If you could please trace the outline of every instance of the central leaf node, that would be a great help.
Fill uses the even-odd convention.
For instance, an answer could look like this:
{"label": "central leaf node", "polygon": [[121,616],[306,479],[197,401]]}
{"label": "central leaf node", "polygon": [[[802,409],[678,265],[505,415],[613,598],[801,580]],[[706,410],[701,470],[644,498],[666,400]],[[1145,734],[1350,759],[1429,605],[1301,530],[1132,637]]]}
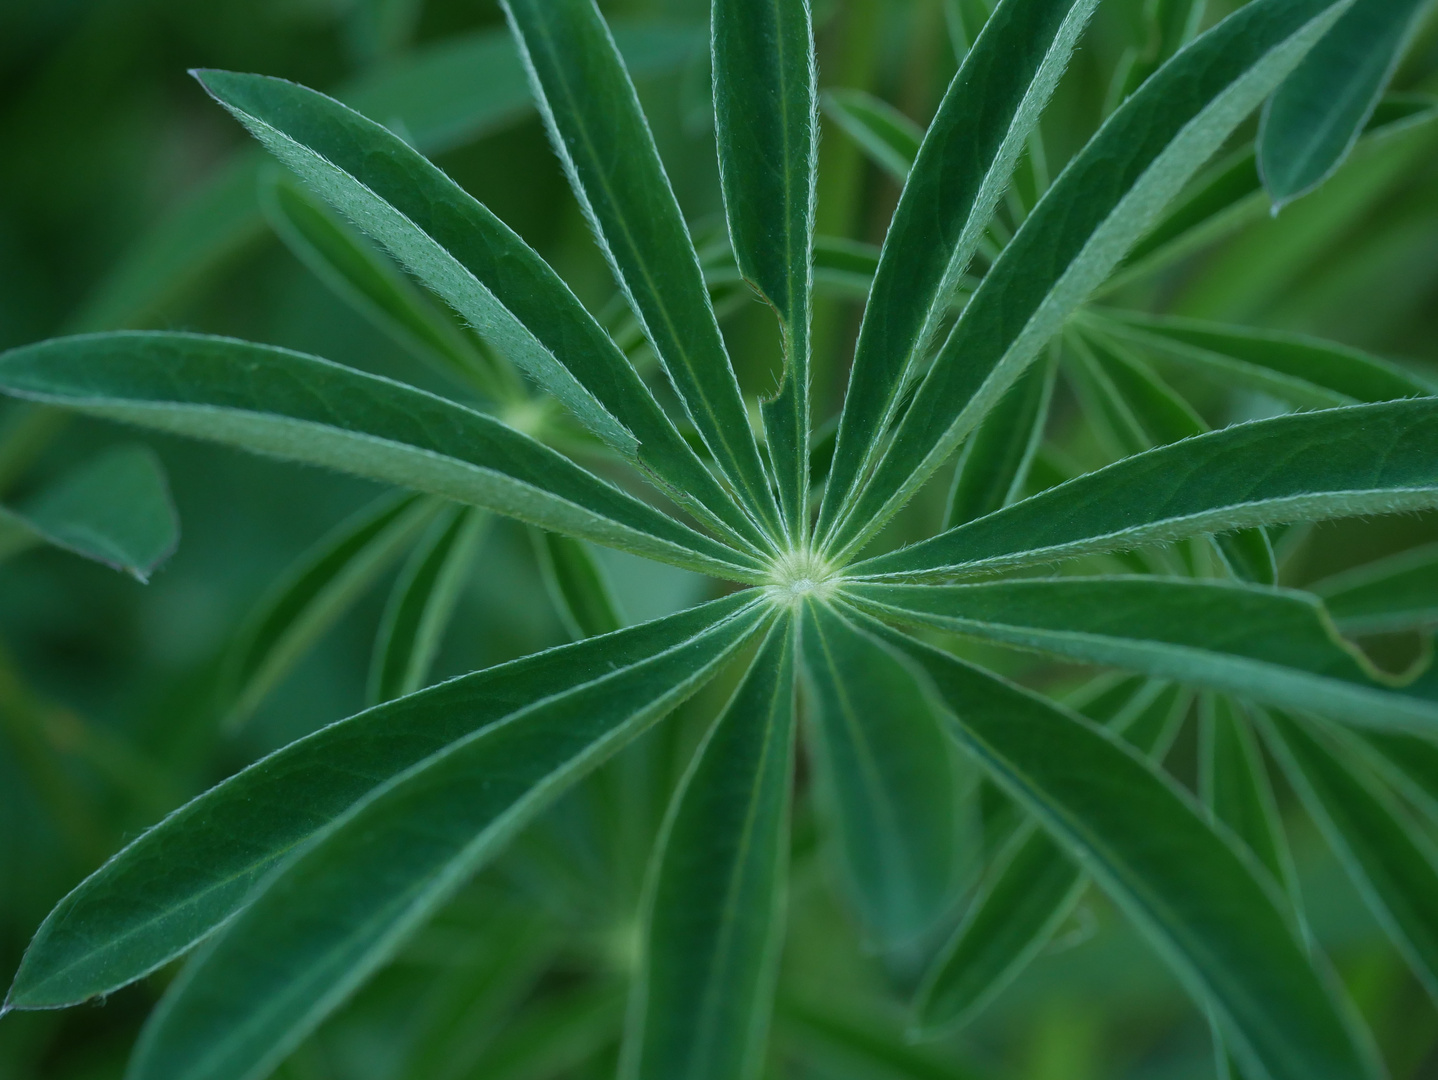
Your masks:
{"label": "central leaf node", "polygon": [[813,551],[802,549],[781,554],[771,565],[768,591],[775,602],[793,605],[807,598],[826,599],[831,595],[838,581],[837,573],[827,560]]}

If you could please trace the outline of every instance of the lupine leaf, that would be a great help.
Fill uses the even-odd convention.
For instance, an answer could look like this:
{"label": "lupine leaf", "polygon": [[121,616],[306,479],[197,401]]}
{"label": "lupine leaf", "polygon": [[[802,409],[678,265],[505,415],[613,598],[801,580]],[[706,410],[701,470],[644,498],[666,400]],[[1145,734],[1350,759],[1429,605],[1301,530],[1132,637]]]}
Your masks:
{"label": "lupine leaf", "polygon": [[1202,372],[1227,385],[1243,385],[1300,406],[1321,408],[1360,402],[1375,402],[1433,394],[1435,388],[1400,368],[1357,349],[1301,335],[1228,325],[1199,320],[1104,309],[1086,313],[1102,330]]}
{"label": "lupine leaf", "polygon": [[17,508],[0,507],[0,520],[15,537],[8,546],[12,552],[41,541],[121,570],[143,582],[174,551],[179,539],[179,525],[163,467],[156,455],[145,447],[124,446],[107,450],[70,471]]}
{"label": "lupine leaf", "polygon": [[1276,209],[1314,188],[1339,166],[1361,134],[1397,65],[1402,50],[1423,7],[1422,0],[1357,0],[1278,88],[1265,106],[1257,143],[1258,168]]}
{"label": "lupine leaf", "polygon": [[383,496],[343,522],[302,555],[271,589],[247,619],[228,658],[225,681],[231,699],[227,722],[232,726],[244,721],[315,643],[350,609],[417,538],[439,510],[437,501],[400,493]]}
{"label": "lupine leaf", "polygon": [[206,792],[138,838],[65,898],[42,924],[21,965],[7,1002],[13,1008],[40,1008],[78,1002],[123,986],[189,948],[243,906],[249,890],[275,865],[375,789],[452,743],[489,728],[537,699],[568,692],[683,645],[740,611],[748,598],[731,597],[609,636],[555,649],[456,679],[331,725],[293,743]]}
{"label": "lupine leaf", "polygon": [[[1177,54],[1115,112],[1057,180],[986,275],[927,374],[869,483],[831,539],[839,550],[853,549],[878,530],[955,448],[1130,247],[1153,225],[1162,209],[1339,14],[1347,0],[1257,0],[1239,10]],[[835,460],[845,451],[843,427]],[[866,386],[851,380],[851,394]]]}
{"label": "lupine leaf", "polygon": [[948,529],[1000,509],[1018,498],[1027,476],[1028,467],[1042,440],[1055,378],[1056,363],[1038,363],[1023,375],[1009,390],[966,442],[960,456],[945,518]]}
{"label": "lupine leaf", "polygon": [[855,584],[846,587],[846,594],[881,611],[884,617],[937,626],[958,633],[1223,690],[1278,705],[1306,709],[1359,725],[1438,732],[1438,702],[1387,688],[1375,669],[1338,637],[1317,599],[1297,591],[1260,588],[1231,582],[1138,576],[1134,577],[1034,579],[951,586],[894,586]]}
{"label": "lupine leaf", "polygon": [[831,995],[827,1000],[816,996],[811,1000],[782,1000],[775,1018],[786,1054],[792,1055],[818,1075],[882,1077],[886,1080],[975,1080],[983,1074],[955,1062],[952,1054],[933,1054],[911,1044],[885,1013],[846,1006],[835,1008]]}
{"label": "lupine leaf", "polygon": [[373,705],[420,690],[428,681],[430,669],[472,566],[475,552],[489,522],[489,515],[480,510],[451,508],[431,525],[430,534],[414,549],[391,594],[380,627],[370,671],[369,700]]}
{"label": "lupine leaf", "polygon": [[1143,544],[1244,527],[1438,507],[1438,400],[1418,399],[1323,410],[1237,425],[1125,459],[930,539],[855,565],[852,572],[863,575],[930,574],[1042,562],[1088,552],[1132,549]]}
{"label": "lupine leaf", "polygon": [[576,640],[617,630],[622,624],[617,605],[602,569],[581,542],[557,534],[535,530],[531,533],[542,576],[557,610],[567,629]]}
{"label": "lupine leaf", "polygon": [[950,730],[997,781],[1072,853],[1146,935],[1198,1002],[1211,1003],[1239,1061],[1274,1080],[1345,1080],[1382,1074],[1361,1033],[1355,1015],[1336,998],[1334,978],[1320,973],[1270,888],[1255,877],[1247,862],[1204,823],[1197,805],[1172,781],[1094,724],[951,656],[866,620],[887,645],[918,665],[950,714]]}
{"label": "lupine leaf", "polygon": [[824,605],[805,604],[801,636],[805,675],[811,691],[814,753],[835,828],[835,845],[847,888],[866,926],[880,944],[892,948],[912,941],[933,927],[955,900],[964,859],[960,776],[942,730],[909,671]]}
{"label": "lupine leaf", "polygon": [[829,89],[823,94],[822,104],[825,114],[864,151],[866,155],[902,185],[906,180],[917,156],[924,136],[924,130],[912,120],[887,103],[862,90],[846,89]]}
{"label": "lupine leaf", "polygon": [[1428,544],[1342,572],[1306,587],[1321,597],[1337,625],[1348,633],[1384,633],[1438,624],[1438,544]]}
{"label": "lupine leaf", "polygon": [[1438,853],[1385,789],[1363,769],[1362,757],[1343,743],[1321,738],[1299,722],[1279,712],[1267,717],[1273,749],[1288,776],[1369,905],[1429,994],[1438,1000]]}
{"label": "lupine leaf", "polygon": [[222,338],[183,334],[125,332],[57,339],[0,354],[0,391],[173,433],[189,435],[414,488],[694,569],[717,570],[742,556],[623,493],[530,438],[482,414],[417,389],[299,353]]}
{"label": "lupine leaf", "polygon": [[[556,695],[551,686],[531,686],[532,697],[494,722],[433,752],[356,803],[262,881],[241,910],[206,944],[171,987],[141,1034],[129,1074],[133,1080],[241,1080],[274,1066],[400,947],[405,939],[526,823],[571,785],[701,687],[758,627],[764,609],[752,607],[675,646]],[[414,702],[416,725],[442,725],[457,709],[440,695],[463,680],[394,703]]]}
{"label": "lupine leaf", "polygon": [[608,260],[704,442],[751,512],[778,531],[777,510],[708,295],[691,239],[629,78],[605,22],[591,0],[511,0],[504,5],[530,72],[531,80],[553,142]]}
{"label": "lupine leaf", "polygon": [[1199,740],[1199,794],[1214,818],[1231,829],[1269,874],[1296,900],[1297,894],[1296,875],[1278,809],[1259,745],[1245,716],[1227,698],[1210,694],[1201,702]]}
{"label": "lupine leaf", "polygon": [[782,937],[784,889],[788,860],[788,813],[793,766],[794,712],[793,623],[783,618],[771,627],[742,684],[700,748],[674,799],[651,873],[643,959],[632,993],[620,1075],[625,1080],[750,1080],[764,1055]]}
{"label": "lupine leaf", "polygon": [[955,76],[929,128],[891,222],[859,334],[834,456],[818,525],[819,535],[831,524],[874,455],[877,440],[899,406],[901,396],[940,321],[947,314],[955,285],[975,252],[1026,141],[1063,70],[1094,5],[1093,0],[1004,0],[995,10]]}
{"label": "lupine leaf", "polygon": [[279,79],[217,71],[197,72],[202,84],[287,166],[377,241],[541,385],[563,402],[587,427],[622,452],[633,456],[678,495],[757,539],[757,535],[673,427],[623,355],[559,277],[514,232],[393,133],[319,93]]}
{"label": "lupine leaf", "polygon": [[714,95],[721,179],[733,249],[742,275],[774,309],[780,319],[786,364],[775,398],[764,403],[762,416],[788,532],[797,542],[808,529],[808,476],[810,312],[818,126],[815,114],[816,67],[808,0],[715,0],[712,13]]}
{"label": "lupine leaf", "polygon": [[[914,1023],[917,1033],[928,1036],[958,1028],[992,1001],[1039,953],[1073,909],[1087,885],[1087,877],[1050,835],[1031,826],[1021,826],[995,861],[988,881],[971,905],[958,929],[928,970],[915,996]],[[1113,716],[1092,716],[1121,733],[1133,727],[1140,741],[1133,743],[1143,752],[1161,759],[1177,706],[1187,709],[1189,703],[1176,688],[1151,682],[1136,689],[1125,684],[1118,688],[1126,699]]]}
{"label": "lupine leaf", "polygon": [[450,318],[440,312],[393,264],[357,235],[314,196],[277,168],[263,181],[262,202],[269,222],[292,252],[322,281],[411,352],[470,383],[476,382],[492,399],[501,396],[487,361]]}

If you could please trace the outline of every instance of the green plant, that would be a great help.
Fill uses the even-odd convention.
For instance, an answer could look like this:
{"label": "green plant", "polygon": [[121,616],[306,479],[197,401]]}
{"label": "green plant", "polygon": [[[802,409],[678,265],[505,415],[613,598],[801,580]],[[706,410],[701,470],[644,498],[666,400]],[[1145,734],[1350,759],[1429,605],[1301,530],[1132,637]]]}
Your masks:
{"label": "green plant", "polygon": [[[1427,625],[1435,559],[1424,550],[1324,584],[1324,599],[1278,587],[1272,528],[1438,506],[1438,406],[1419,376],[1338,345],[1108,307],[1101,300],[1255,204],[1260,174],[1279,202],[1296,198],[1334,169],[1363,131],[1431,120],[1428,102],[1376,102],[1414,11],[1347,0],[1256,0],[1186,45],[1195,17],[1121,72],[1115,112],[1050,186],[1036,124],[1095,5],[1089,0],[1004,0],[987,20],[923,139],[854,95],[828,102],[906,184],[880,255],[815,238],[816,88],[808,9],[717,0],[713,14],[715,115],[733,264],[778,316],[785,364],[755,433],[709,295],[736,284],[721,245],[700,262],[608,29],[589,0],[515,0],[507,10],[556,147],[643,334],[618,315],[606,329],[522,240],[394,133],[324,96],[278,79],[199,71],[204,87],[309,186],[452,307],[479,336],[455,325],[302,188],[267,180],[265,210],[289,242],[485,410],[286,350],[197,334],[111,333],[57,339],[0,355],[0,389],[19,397],[356,474],[418,492],[381,502],[347,525],[257,616],[235,665],[235,724],[378,567],[412,549],[385,621],[370,686],[377,706],[290,745],[203,794],[134,842],[66,898],[38,931],[6,1008],[59,1007],[114,991],[205,941],[149,1023],[131,1068],[135,1078],[251,1078],[273,1068],[540,812],[723,672],[737,684],[674,793],[655,849],[619,1067],[626,1078],[745,1077],[760,1069],[777,978],[796,748],[796,683],[803,682],[816,795],[864,931],[916,992],[915,1028],[942,1031],[969,1016],[1055,932],[1090,874],[1160,950],[1213,1022],[1222,1061],[1271,1080],[1375,1075],[1380,1069],[1342,990],[1303,937],[1292,866],[1259,739],[1324,827],[1420,980],[1438,983],[1438,867],[1393,792],[1431,812],[1434,697],[1418,671],[1389,675],[1338,635]],[[488,513],[532,524],[549,582],[581,641],[420,691],[462,566]],[[820,270],[872,278],[842,416],[818,438],[810,417],[811,297]],[[667,618],[619,630],[599,572],[581,540],[733,582],[736,592]],[[1101,681],[1074,698],[1093,718],[957,655],[959,640],[996,644],[1143,675]],[[1095,434],[1120,460],[1070,479],[1037,459],[1060,355]],[[1158,371],[1180,363],[1308,408],[1214,431]],[[942,527],[917,543],[867,554],[873,543],[958,454]],[[1190,701],[1181,685],[1202,688],[1200,807],[1158,765]],[[1199,173],[1266,98],[1258,146]],[[991,853],[983,884],[942,948],[976,846]],[[651,482],[644,499],[609,479],[623,462]],[[1328,55],[1358,40],[1375,68]]]}

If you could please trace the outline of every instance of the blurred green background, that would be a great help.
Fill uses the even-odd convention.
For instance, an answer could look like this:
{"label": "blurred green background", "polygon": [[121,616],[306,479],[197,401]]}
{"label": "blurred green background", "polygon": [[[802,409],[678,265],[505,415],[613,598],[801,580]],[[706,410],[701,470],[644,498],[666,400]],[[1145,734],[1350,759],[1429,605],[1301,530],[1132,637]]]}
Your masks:
{"label": "blurred green background", "polygon": [[[446,170],[536,247],[598,313],[615,291],[518,77],[491,0],[6,0],[0,6],[0,348],[77,330],[149,327],[201,330],[283,345],[437,389],[445,386],[326,287],[278,241],[259,213],[255,190],[262,163],[238,127],[185,73],[198,65],[261,72],[397,107],[374,118],[414,132]],[[222,732],[215,683],[226,647],[257,598],[307,548],[379,490],[358,481],[164,437],[143,436],[165,461],[184,532],[178,552],[147,585],[58,551],[37,549],[0,564],[0,974],[8,980],[32,931],[55,901],[121,843],[183,800],[265,752],[364,706],[364,675],[386,589],[374,588],[299,665],[241,732]],[[384,975],[284,1067],[296,1078],[610,1076],[614,1034],[638,874],[658,809],[613,822],[603,784],[631,785],[623,758],[482,879]],[[864,952],[800,829],[785,993],[772,1068],[776,1077],[1184,1078],[1213,1075],[1205,1025],[1161,966],[1098,898],[976,1025],[950,1042],[914,1049],[903,1042],[893,973]],[[1208,248],[1123,298],[1140,306],[1323,334],[1411,363],[1438,366],[1438,134],[1431,123],[1357,157],[1319,193]],[[924,124],[956,67],[943,0],[819,0],[815,11],[823,85],[868,89]],[[1317,936],[1332,948],[1397,1077],[1438,1077],[1438,1019],[1306,824],[1294,823]],[[657,34],[639,87],[683,207],[699,229],[719,214],[702,2],[604,3],[610,18]],[[499,523],[488,535],[435,671],[446,677],[566,640],[520,527]],[[94,1007],[0,1019],[0,1079],[117,1077],[140,1024],[168,977],[165,972]],[[1148,33],[1143,0],[1105,0],[1043,126],[1055,170],[1099,124],[1115,66]],[[0,401],[0,498],[22,499],[101,447],[138,436],[95,420],[67,422]],[[819,231],[879,243],[899,188],[835,128],[824,127]],[[1438,520],[1415,517],[1332,526],[1284,571],[1293,584],[1438,536]],[[696,576],[616,556],[605,560],[627,617],[645,619],[704,598],[712,586]],[[836,411],[859,306],[830,298],[816,312],[819,419]],[[758,303],[741,304],[724,321],[747,389],[762,389],[776,360],[773,323]],[[1438,35],[1430,16],[1394,84],[1403,91],[1438,92]],[[682,716],[661,759],[677,769],[695,724]],[[443,69],[446,56],[463,61],[429,90],[413,72]]]}

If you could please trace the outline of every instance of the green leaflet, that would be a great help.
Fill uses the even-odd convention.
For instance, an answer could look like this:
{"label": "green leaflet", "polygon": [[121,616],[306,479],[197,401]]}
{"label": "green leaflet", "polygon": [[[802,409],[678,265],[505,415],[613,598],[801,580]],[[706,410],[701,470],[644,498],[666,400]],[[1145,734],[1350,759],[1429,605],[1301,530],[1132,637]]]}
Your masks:
{"label": "green leaflet", "polygon": [[1423,7],[1422,0],[1357,0],[1278,88],[1265,106],[1257,142],[1258,168],[1276,210],[1317,186],[1341,164],[1367,123],[1399,61],[1400,55]]}
{"label": "green leaflet", "polygon": [[909,670],[824,604],[804,605],[801,637],[805,676],[811,702],[813,755],[834,826],[836,851],[846,887],[866,926],[879,945],[890,949],[911,943],[931,929],[955,901],[974,838],[964,829],[964,783],[942,729]]}
{"label": "green leaflet", "polygon": [[781,1000],[776,1018],[777,1034],[786,1052],[805,1064],[814,1075],[873,1076],[896,1080],[975,1080],[986,1075],[957,1064],[951,1054],[933,1054],[913,1045],[894,1024],[888,1011],[872,1007],[861,1009],[849,1004],[835,1009],[834,1001],[815,996],[814,1000]]}
{"label": "green leaflet", "polygon": [[617,630],[623,623],[603,570],[580,541],[552,533],[533,530],[531,536],[540,570],[556,611],[575,640]]}
{"label": "green leaflet", "polygon": [[1238,385],[1261,391],[1300,407],[1319,408],[1431,395],[1435,388],[1403,369],[1356,349],[1307,336],[1168,316],[1156,316],[1108,308],[1089,310],[1082,315],[1086,325],[1206,374],[1224,386]]}
{"label": "green leaflet", "polygon": [[492,400],[503,396],[489,359],[388,260],[361,239],[318,200],[287,175],[275,169],[263,182],[261,201],[270,224],[293,253],[321,280],[409,351],[470,385],[477,385]]}
{"label": "green leaflet", "polygon": [[1057,365],[1051,362],[1036,364],[1011,387],[966,442],[960,455],[945,517],[946,527],[951,528],[988,514],[1016,500],[1021,493],[1030,464],[1043,438]]}
{"label": "green leaflet", "polygon": [[638,461],[697,509],[719,518],[754,541],[761,539],[674,429],[627,360],[552,269],[511,230],[396,135],[324,95],[278,79],[216,71],[197,72],[203,86],[285,164],[369,234],[605,441]]}
{"label": "green leaflet", "polygon": [[402,554],[414,542],[440,509],[438,501],[394,492],[379,499],[340,524],[303,555],[271,589],[247,619],[227,660],[226,689],[231,699],[226,723],[232,727],[243,722],[296,664]]}
{"label": "green leaflet", "polygon": [[604,20],[591,0],[513,0],[504,6],[529,69],[534,90],[557,152],[610,264],[705,444],[752,514],[759,520],[779,531],[778,512],[704,283],[695,250],[628,75]]}
{"label": "green leaflet", "polygon": [[1199,713],[1199,787],[1201,799],[1216,821],[1225,824],[1296,904],[1298,897],[1296,872],[1262,754],[1247,717],[1227,698],[1210,694],[1202,698]]}
{"label": "green leaflet", "polygon": [[141,446],[121,446],[104,451],[69,472],[16,509],[0,506],[0,524],[7,532],[0,539],[0,558],[42,541],[121,570],[143,582],[175,550],[179,537],[179,525],[163,467],[155,453]]}
{"label": "green leaflet", "polygon": [[424,541],[414,549],[391,594],[378,633],[370,669],[368,700],[373,705],[418,691],[428,682],[430,669],[472,566],[477,548],[490,522],[489,514],[475,509],[448,508],[432,526]]}
{"label": "green leaflet", "polygon": [[1205,824],[1189,795],[1110,734],[1042,699],[944,653],[867,620],[867,625],[926,675],[931,693],[949,711],[950,732],[1008,792],[1066,846],[1146,935],[1199,1002],[1211,1002],[1235,1054],[1257,1074],[1276,1080],[1334,1080],[1382,1075],[1351,1011],[1336,999],[1333,979],[1317,969],[1270,887],[1257,880],[1246,861]]}
{"label": "green leaflet", "polygon": [[776,395],[762,406],[765,430],[788,533],[797,543],[808,539],[808,482],[810,310],[818,126],[815,108],[816,62],[807,0],[714,0],[712,15],[714,100],[721,180],[731,239],[740,273],[774,309],[780,320],[786,364]]}
{"label": "green leaflet", "polygon": [[953,632],[1223,690],[1280,706],[1306,709],[1362,726],[1438,732],[1438,702],[1385,688],[1376,671],[1338,637],[1317,599],[1303,593],[1227,582],[1138,576],[1134,577],[1035,579],[955,586],[892,586],[856,583],[845,587],[845,594],[892,619],[941,627]]}
{"label": "green leaflet", "polygon": [[[438,154],[518,122],[533,109],[524,73],[508,35],[501,30],[487,30],[443,40],[419,49],[341,89],[338,96],[360,112],[406,133],[420,152]],[[227,166],[140,239],[102,283],[75,321],[74,331],[91,331],[143,325],[176,293],[187,288],[258,236],[264,226],[256,194],[256,182],[263,160],[260,154],[243,154]],[[675,68],[702,47],[703,37],[696,27],[627,20],[614,33],[631,71],[651,73]]]}
{"label": "green leaflet", "polygon": [[[1270,206],[1258,174],[1255,149],[1251,146],[1233,153],[1204,171],[1146,236],[1135,245],[1121,263],[1119,271],[1098,290],[1099,295],[1109,294],[1124,284],[1154,272],[1236,230],[1240,226],[1261,219]],[[1381,100],[1355,150],[1380,146],[1386,137],[1431,120],[1438,115],[1432,96],[1413,94],[1394,94]]]}
{"label": "green leaflet", "polygon": [[1125,459],[918,544],[856,564],[851,570],[858,575],[932,575],[1043,562],[1089,552],[1132,549],[1144,544],[1243,527],[1420,509],[1438,505],[1438,400],[1418,399],[1287,415],[1226,428]]}
{"label": "green leaflet", "polygon": [[1362,754],[1355,754],[1350,742],[1333,733],[1324,738],[1281,712],[1266,716],[1266,728],[1275,756],[1367,902],[1430,996],[1438,1000],[1438,854],[1388,791],[1364,768]]}
{"label": "green leaflet", "polygon": [[1438,543],[1418,547],[1347,570],[1306,587],[1321,597],[1337,625],[1346,632],[1356,634],[1389,632],[1438,625]]}
{"label": "green leaflet", "polygon": [[844,89],[831,89],[824,92],[821,101],[825,114],[839,126],[842,131],[855,141],[870,159],[886,171],[900,184],[904,184],[917,157],[924,135],[924,130],[912,120],[886,102],[862,90]]}
{"label": "green leaflet", "polygon": [[[828,542],[838,552],[854,550],[877,531],[943,461],[1136,240],[1152,226],[1165,205],[1335,19],[1348,0],[1258,0],[1238,11],[1178,53],[1120,107],[1054,183],[985,277],[926,376],[876,470],[843,522],[836,522]],[[866,385],[851,379],[851,396]],[[843,427],[837,452],[845,450]],[[871,441],[879,432],[865,426]]]}
{"label": "green leaflet", "polygon": [[890,225],[861,325],[831,469],[817,527],[821,538],[835,521],[878,450],[878,440],[893,417],[932,335],[949,309],[954,288],[980,243],[996,204],[1094,6],[1094,0],[1002,0],[953,79],[927,132]]}
{"label": "green leaflet", "polygon": [[784,886],[788,863],[788,815],[794,753],[794,624],[787,618],[775,621],[741,685],[699,749],[676,794],[651,868],[643,958],[631,995],[628,1025],[619,1073],[622,1080],[748,1080],[756,1074],[765,1048],[783,933]]}
{"label": "green leaflet", "polygon": [[[1088,879],[1050,835],[1027,824],[1019,828],[996,859],[988,879],[952,937],[927,972],[914,998],[914,1030],[923,1038],[960,1028],[997,996],[1042,950],[1082,896]],[[1126,736],[1137,748],[1159,760],[1166,752],[1176,723],[1189,708],[1189,700],[1176,688],[1152,682],[1135,688],[1127,683],[1119,685],[1111,716],[1091,716]]]}
{"label": "green leaflet", "polygon": [[[257,885],[246,906],[201,950],[169,990],[142,1033],[129,1074],[132,1080],[242,1080],[270,1069],[399,948],[406,938],[510,838],[571,784],[702,686],[762,623],[763,609],[751,607],[685,641],[561,693],[531,682],[526,699],[494,722],[443,746],[392,777],[338,817]],[[440,695],[462,679],[393,704],[414,703],[414,726],[442,726],[457,709]]]}
{"label": "green leaflet", "polygon": [[0,391],[150,428],[202,438],[417,489],[704,572],[758,576],[737,566],[746,557],[680,524],[599,479],[534,440],[482,414],[417,389],[299,353],[222,338],[184,334],[124,332],[52,340],[0,354]]}
{"label": "green leaflet", "polygon": [[[40,927],[23,961],[6,1003],[10,1008],[40,1008],[75,1003],[125,985],[183,952],[239,909],[252,886],[285,857],[370,792],[427,757],[547,695],[563,693],[682,645],[742,610],[747,598],[731,597],[609,636],[555,649],[456,679],[331,725],[280,750],[206,792],[138,838],[63,900]],[[237,829],[247,838],[243,847],[232,842]]]}

